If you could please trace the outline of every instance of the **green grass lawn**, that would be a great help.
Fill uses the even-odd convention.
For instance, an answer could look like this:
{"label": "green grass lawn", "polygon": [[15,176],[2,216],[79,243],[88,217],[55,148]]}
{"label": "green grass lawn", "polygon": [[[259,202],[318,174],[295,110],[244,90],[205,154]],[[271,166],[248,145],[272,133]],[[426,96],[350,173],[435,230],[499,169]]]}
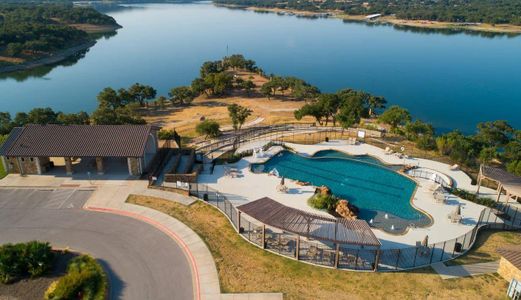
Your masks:
{"label": "green grass lawn", "polygon": [[[226,293],[270,292],[283,292],[285,299],[459,299],[503,299],[508,285],[506,281],[496,274],[466,278],[443,280],[429,267],[408,272],[354,272],[331,269],[314,266],[279,256],[263,250],[242,239],[236,232],[225,217],[215,208],[200,201],[188,206],[152,197],[130,196],[128,202],[158,210],[178,219],[194,230],[205,242],[213,255],[218,271],[222,291]],[[485,238],[483,245],[488,244]],[[504,239],[507,243],[510,239]]]}
{"label": "green grass lawn", "polygon": [[485,230],[479,233],[473,248],[464,255],[454,260],[447,262],[446,265],[470,264],[487,262],[499,260],[500,256],[497,252],[496,249],[506,245],[521,245],[521,233],[517,232],[509,231]]}
{"label": "green grass lawn", "polygon": [[0,160],[0,179],[1,179],[7,175],[5,170],[4,169],[3,163]]}

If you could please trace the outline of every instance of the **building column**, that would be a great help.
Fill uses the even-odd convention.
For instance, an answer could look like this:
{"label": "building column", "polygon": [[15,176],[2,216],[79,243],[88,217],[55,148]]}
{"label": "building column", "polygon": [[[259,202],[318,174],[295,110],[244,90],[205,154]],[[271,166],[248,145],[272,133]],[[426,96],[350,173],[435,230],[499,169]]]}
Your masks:
{"label": "building column", "polygon": [[496,202],[499,202],[501,194],[503,187],[501,183],[498,183],[497,196]]}
{"label": "building column", "polygon": [[95,158],[96,162],[96,166],[97,174],[99,175],[103,175],[104,173],[103,157],[97,157]]}
{"label": "building column", "polygon": [[71,157],[64,157],[66,173],[67,175],[71,175],[73,174],[73,170],[72,161]]}
{"label": "building column", "polygon": [[23,164],[21,162],[21,158],[19,157],[17,157],[16,160],[18,166],[19,172],[20,175],[23,176],[25,175],[25,170],[24,172]]}
{"label": "building column", "polygon": [[34,162],[36,165],[37,174],[40,175],[42,175],[42,171],[41,167],[40,160],[37,156],[36,158],[35,156],[33,164]]}

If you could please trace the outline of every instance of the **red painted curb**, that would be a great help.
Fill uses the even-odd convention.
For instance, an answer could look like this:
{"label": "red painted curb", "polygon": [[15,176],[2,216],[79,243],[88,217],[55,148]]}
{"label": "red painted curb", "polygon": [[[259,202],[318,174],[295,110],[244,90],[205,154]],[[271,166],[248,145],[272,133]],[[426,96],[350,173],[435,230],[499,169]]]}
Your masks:
{"label": "red painted curb", "polygon": [[158,222],[150,218],[138,214],[120,210],[108,208],[90,207],[86,207],[83,209],[91,211],[110,213],[129,217],[145,222],[155,227],[167,235],[178,243],[184,251],[189,258],[192,269],[194,276],[196,295],[195,295],[197,300],[201,299],[200,285],[198,269],[196,264],[196,260],[185,242],[174,232],[169,229],[165,226]]}

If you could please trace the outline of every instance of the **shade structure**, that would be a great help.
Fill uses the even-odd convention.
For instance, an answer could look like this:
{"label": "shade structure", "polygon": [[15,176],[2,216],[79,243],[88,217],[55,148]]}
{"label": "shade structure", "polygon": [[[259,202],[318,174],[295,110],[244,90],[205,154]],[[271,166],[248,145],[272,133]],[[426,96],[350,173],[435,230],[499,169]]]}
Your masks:
{"label": "shade structure", "polygon": [[483,178],[489,179],[497,182],[500,186],[503,189],[509,194],[514,196],[521,197],[521,177],[512,174],[502,169],[483,165],[480,168],[480,176]]}
{"label": "shade structure", "polygon": [[270,198],[265,197],[237,207],[239,211],[269,226],[310,238],[342,244],[348,244],[379,247],[381,244],[365,220],[349,220],[341,218],[331,218],[307,212],[286,206]]}

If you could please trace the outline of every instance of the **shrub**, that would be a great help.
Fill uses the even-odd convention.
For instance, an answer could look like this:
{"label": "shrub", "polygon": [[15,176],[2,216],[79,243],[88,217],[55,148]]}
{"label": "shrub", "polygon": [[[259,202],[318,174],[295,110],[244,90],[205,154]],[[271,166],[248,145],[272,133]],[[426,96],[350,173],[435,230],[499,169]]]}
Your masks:
{"label": "shrub", "polygon": [[35,241],[32,241],[27,243],[7,244],[0,247],[0,281],[4,283],[9,283],[21,278],[29,276],[34,277],[41,276],[51,268],[54,260],[54,255],[49,244]]}
{"label": "shrub", "polygon": [[461,189],[455,188],[451,189],[451,193],[461,198],[475,203],[481,205],[493,208],[496,206],[496,202],[492,199],[484,197],[480,197],[476,196],[477,195]]}
{"label": "shrub", "polygon": [[308,202],[311,207],[318,209],[325,209],[330,212],[334,211],[339,200],[338,198],[332,195],[319,194],[315,194],[310,198]]}
{"label": "shrub", "polygon": [[46,300],[76,299],[93,300],[100,300],[105,299],[108,288],[108,283],[106,275],[101,266],[95,259],[87,255],[81,255],[71,260],[67,268],[67,274],[58,280],[50,285],[44,296]]}
{"label": "shrub", "polygon": [[205,135],[205,138],[210,137],[216,137],[220,135],[220,125],[216,121],[207,119],[196,125],[196,132],[201,135]]}

